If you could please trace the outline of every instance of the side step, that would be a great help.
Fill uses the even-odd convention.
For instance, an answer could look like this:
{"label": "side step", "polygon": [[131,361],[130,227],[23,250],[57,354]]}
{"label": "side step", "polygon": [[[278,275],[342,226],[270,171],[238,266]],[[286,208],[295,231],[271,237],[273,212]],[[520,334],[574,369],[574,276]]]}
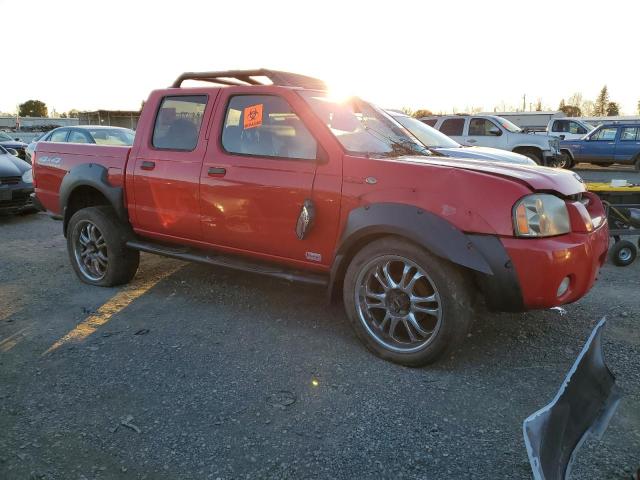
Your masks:
{"label": "side step", "polygon": [[127,246],[132,249],[164,256],[186,261],[201,263],[274,277],[293,282],[299,282],[323,286],[327,286],[329,282],[329,276],[316,273],[284,268],[265,263],[248,260],[240,257],[221,255],[207,251],[188,248],[177,248],[154,243],[135,240],[127,241]]}

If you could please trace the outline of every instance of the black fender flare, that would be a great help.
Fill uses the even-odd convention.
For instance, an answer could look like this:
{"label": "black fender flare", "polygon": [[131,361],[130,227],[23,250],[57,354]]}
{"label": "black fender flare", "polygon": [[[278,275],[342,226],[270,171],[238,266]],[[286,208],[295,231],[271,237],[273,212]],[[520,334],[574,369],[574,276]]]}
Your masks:
{"label": "black fender flare", "polygon": [[404,237],[425,248],[435,255],[459,265],[487,275],[494,275],[491,266],[470,239],[454,225],[438,215],[407,204],[393,203],[376,203],[357,208],[350,212],[337,249],[330,275],[330,293],[333,297],[334,284],[339,275],[344,269],[348,260],[347,255],[351,248],[367,236],[396,235]]}
{"label": "black fender flare", "polygon": [[59,191],[60,210],[63,217],[63,230],[65,233],[69,219],[67,212],[67,207],[69,199],[76,188],[86,186],[94,188],[103,195],[114,209],[121,220],[128,222],[127,212],[124,203],[123,187],[113,186],[108,182],[108,169],[102,165],[89,163],[91,164],[82,164],[72,167],[66,174],[61,183]]}

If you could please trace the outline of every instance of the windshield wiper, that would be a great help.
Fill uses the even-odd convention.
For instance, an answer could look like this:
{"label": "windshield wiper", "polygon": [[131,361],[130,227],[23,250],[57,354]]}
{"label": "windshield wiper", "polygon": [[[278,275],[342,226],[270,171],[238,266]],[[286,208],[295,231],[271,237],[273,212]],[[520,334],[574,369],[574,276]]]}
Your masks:
{"label": "windshield wiper", "polygon": [[431,151],[426,147],[410,140],[397,140],[387,136],[380,132],[368,126],[365,122],[361,122],[365,131],[369,131],[373,135],[377,135],[386,141],[391,143],[392,151],[382,155],[388,156],[388,154],[394,154],[391,156],[414,155],[431,156]]}

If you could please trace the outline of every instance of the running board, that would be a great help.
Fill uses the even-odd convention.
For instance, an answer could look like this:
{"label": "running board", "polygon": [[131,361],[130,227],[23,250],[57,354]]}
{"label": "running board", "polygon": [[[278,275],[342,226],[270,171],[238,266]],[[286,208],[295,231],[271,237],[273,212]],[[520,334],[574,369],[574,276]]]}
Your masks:
{"label": "running board", "polygon": [[323,286],[327,286],[329,282],[328,276],[316,273],[283,268],[264,263],[247,260],[241,257],[221,255],[206,251],[188,248],[175,248],[154,243],[132,240],[125,244],[132,249],[155,254],[186,261],[200,263],[254,273],[274,277],[293,282],[299,282]]}

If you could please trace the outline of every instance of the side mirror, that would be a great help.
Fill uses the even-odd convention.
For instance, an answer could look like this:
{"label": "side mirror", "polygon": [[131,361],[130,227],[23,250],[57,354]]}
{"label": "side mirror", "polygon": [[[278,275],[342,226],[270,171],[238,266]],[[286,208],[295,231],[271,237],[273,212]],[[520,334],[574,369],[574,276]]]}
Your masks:
{"label": "side mirror", "polygon": [[558,137],[562,140],[565,140],[565,135],[561,135]]}
{"label": "side mirror", "polygon": [[21,140],[17,137],[15,137],[14,139],[15,141],[19,141]]}
{"label": "side mirror", "polygon": [[500,136],[502,135],[502,131],[497,127],[493,127],[489,129],[489,134],[495,136]]}

